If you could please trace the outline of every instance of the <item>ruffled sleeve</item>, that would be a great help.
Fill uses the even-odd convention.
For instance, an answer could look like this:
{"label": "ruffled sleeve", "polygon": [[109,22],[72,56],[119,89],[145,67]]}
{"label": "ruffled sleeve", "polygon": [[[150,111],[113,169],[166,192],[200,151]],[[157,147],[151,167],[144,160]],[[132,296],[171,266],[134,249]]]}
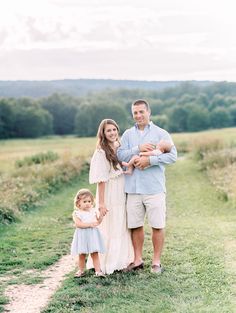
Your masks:
{"label": "ruffled sleeve", "polygon": [[96,149],[92,157],[90,165],[89,180],[90,184],[92,184],[102,182],[107,182],[109,179],[110,165],[106,157],[104,150],[100,149]]}
{"label": "ruffled sleeve", "polygon": [[81,214],[78,210],[74,210],[73,215],[73,217],[81,219]]}

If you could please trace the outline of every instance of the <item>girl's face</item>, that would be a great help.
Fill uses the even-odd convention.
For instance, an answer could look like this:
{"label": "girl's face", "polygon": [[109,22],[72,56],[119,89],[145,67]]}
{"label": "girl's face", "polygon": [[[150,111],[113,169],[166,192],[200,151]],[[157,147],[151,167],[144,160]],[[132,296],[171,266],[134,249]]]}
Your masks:
{"label": "girl's face", "polygon": [[107,124],[105,127],[104,132],[105,137],[109,143],[113,144],[113,143],[117,141],[118,137],[118,131],[116,127],[117,126],[115,126],[111,124]]}
{"label": "girl's face", "polygon": [[81,197],[78,201],[77,206],[80,210],[82,210],[86,211],[92,208],[93,202],[91,198],[92,197],[87,196],[83,196],[85,197]]}

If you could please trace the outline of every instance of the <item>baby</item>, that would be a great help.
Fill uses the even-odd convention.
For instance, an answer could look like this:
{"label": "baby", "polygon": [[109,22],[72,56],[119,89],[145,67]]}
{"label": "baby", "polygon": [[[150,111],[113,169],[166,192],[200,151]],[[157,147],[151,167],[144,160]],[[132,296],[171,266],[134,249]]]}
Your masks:
{"label": "baby", "polygon": [[165,140],[161,140],[158,144],[152,146],[156,147],[152,151],[140,152],[138,157],[137,155],[136,155],[131,158],[129,162],[122,162],[122,165],[128,168],[127,169],[126,171],[124,171],[124,174],[128,174],[131,175],[133,171],[134,167],[134,163],[136,159],[140,156],[158,156],[163,153],[169,153],[173,145],[171,142]]}

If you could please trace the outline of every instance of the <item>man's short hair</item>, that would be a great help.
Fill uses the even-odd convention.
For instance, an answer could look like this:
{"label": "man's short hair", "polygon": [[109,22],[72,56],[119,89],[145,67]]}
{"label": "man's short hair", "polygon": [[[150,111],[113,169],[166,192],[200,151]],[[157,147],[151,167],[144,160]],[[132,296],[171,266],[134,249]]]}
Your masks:
{"label": "man's short hair", "polygon": [[142,104],[144,104],[147,110],[150,111],[150,105],[149,104],[146,100],[142,99],[138,99],[133,102],[131,107]]}

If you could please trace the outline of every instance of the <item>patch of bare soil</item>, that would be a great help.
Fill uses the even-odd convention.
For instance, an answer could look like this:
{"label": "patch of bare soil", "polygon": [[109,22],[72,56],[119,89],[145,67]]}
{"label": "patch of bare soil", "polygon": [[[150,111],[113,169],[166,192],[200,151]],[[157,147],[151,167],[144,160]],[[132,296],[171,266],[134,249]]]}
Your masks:
{"label": "patch of bare soil", "polygon": [[5,312],[18,313],[40,313],[41,310],[46,307],[50,299],[55,292],[60,286],[63,280],[65,275],[72,271],[74,267],[74,262],[71,256],[67,255],[62,257],[58,262],[51,266],[46,270],[41,272],[41,276],[48,277],[41,284],[33,285],[12,285],[7,288],[4,294],[9,298],[10,302],[5,307]]}

